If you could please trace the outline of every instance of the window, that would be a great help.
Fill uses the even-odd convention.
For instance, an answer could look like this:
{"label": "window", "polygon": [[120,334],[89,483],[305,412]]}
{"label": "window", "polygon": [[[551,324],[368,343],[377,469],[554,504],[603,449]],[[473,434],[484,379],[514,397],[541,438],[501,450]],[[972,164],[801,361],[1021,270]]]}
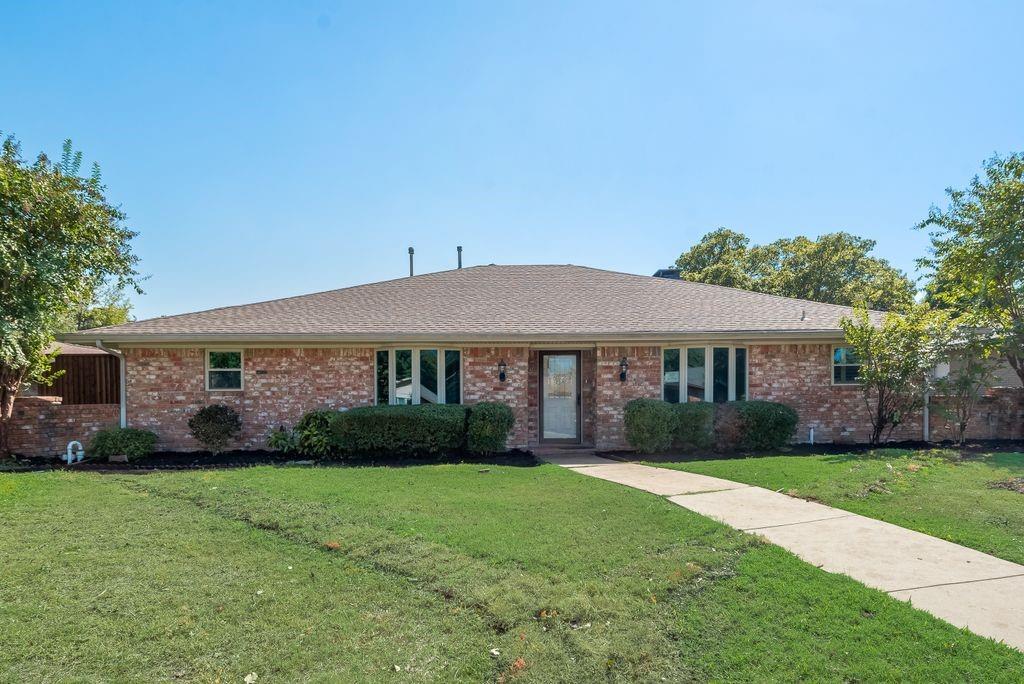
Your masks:
{"label": "window", "polygon": [[704,347],[698,348],[688,348],[687,353],[687,401],[702,401],[706,400],[706,370],[705,365],[706,351]]}
{"label": "window", "polygon": [[664,400],[673,403],[678,403],[680,396],[680,349],[663,349],[663,396]]}
{"label": "window", "polygon": [[857,384],[861,366],[860,361],[853,349],[846,347],[835,347],[833,351],[833,384]]}
{"label": "window", "polygon": [[433,404],[438,403],[461,404],[461,352],[457,350],[445,350],[433,348],[378,350],[376,354],[376,404]]}
{"label": "window", "polygon": [[389,360],[389,352],[385,350],[376,351],[376,404],[390,404]]}
{"label": "window", "polygon": [[[684,401],[709,401],[722,402],[746,398],[747,375],[746,349],[741,347],[724,347],[695,346],[663,349],[662,367],[663,371],[663,400],[673,403]],[[685,360],[685,374],[683,365]]]}
{"label": "window", "polygon": [[207,371],[207,390],[239,390],[243,389],[242,350],[208,350],[206,359]]}
{"label": "window", "polygon": [[746,357],[746,349],[742,348],[735,348],[735,372],[734,376],[735,390],[735,400],[742,401],[746,400],[746,382],[747,378]]}

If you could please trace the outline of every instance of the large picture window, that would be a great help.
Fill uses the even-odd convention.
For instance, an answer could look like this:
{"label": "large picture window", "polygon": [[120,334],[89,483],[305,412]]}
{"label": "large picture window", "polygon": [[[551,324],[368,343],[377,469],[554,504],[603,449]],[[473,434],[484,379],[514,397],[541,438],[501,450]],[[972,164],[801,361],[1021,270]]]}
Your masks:
{"label": "large picture window", "polygon": [[206,390],[241,390],[243,386],[243,355],[241,350],[206,350]]}
{"label": "large picture window", "polygon": [[461,350],[427,348],[381,350],[376,351],[376,403],[401,405],[416,404],[460,404],[462,395],[461,376]]}
{"label": "large picture window", "polygon": [[835,347],[833,351],[833,384],[857,384],[861,365],[856,353],[853,349],[846,347]]}
{"label": "large picture window", "polygon": [[692,346],[675,348],[664,348],[662,361],[663,375],[663,399],[671,403],[703,401],[723,402],[746,399],[747,376],[746,349],[741,347],[721,346]]}

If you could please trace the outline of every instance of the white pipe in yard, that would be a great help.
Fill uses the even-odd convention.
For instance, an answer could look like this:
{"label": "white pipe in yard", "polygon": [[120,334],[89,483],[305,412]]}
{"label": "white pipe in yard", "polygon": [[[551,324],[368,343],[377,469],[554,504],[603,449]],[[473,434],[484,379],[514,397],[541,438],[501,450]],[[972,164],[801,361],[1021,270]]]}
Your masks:
{"label": "white pipe in yard", "polygon": [[100,349],[118,358],[119,360],[119,401],[120,399],[119,411],[120,427],[123,428],[127,427],[126,401],[126,362],[123,352],[106,347],[100,340],[96,340],[95,344]]}

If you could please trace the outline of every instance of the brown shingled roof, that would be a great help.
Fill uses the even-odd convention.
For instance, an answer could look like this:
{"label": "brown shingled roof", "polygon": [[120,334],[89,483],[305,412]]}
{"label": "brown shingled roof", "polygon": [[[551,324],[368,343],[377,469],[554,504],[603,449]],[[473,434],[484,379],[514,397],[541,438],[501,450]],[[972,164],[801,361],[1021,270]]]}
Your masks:
{"label": "brown shingled roof", "polygon": [[283,299],[157,318],[85,331],[64,337],[73,341],[216,340],[373,341],[430,340],[633,339],[709,334],[775,334],[786,336],[839,333],[839,319],[850,314],[850,308],[711,285],[607,271],[572,265],[489,266],[439,272]]}

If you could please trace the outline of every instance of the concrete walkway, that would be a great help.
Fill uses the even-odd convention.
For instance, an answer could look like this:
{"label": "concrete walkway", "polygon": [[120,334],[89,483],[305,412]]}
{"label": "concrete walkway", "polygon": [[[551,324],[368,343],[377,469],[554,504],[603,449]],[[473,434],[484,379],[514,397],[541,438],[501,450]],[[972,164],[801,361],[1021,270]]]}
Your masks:
{"label": "concrete walkway", "polygon": [[757,534],[797,555],[803,560],[829,572],[845,574],[873,588],[879,589],[953,624],[1024,651],[1024,567],[929,535],[835,508],[795,498],[754,486],[692,473],[607,460],[585,452],[566,454],[546,454],[540,457],[581,474],[607,480],[663,496],[675,504],[747,532]]}

